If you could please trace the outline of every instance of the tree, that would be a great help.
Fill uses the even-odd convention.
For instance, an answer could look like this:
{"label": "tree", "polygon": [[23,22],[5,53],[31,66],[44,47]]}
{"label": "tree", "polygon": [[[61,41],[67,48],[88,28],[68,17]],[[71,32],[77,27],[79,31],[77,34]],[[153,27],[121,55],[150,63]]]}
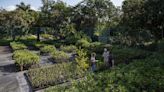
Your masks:
{"label": "tree", "polygon": [[1,16],[0,21],[2,23],[0,23],[4,33],[5,32],[6,32],[8,36],[12,37],[14,41],[16,37],[16,36],[20,36],[24,35],[28,33],[30,28],[31,28],[35,21],[35,11],[34,11],[30,9],[30,5],[25,5],[23,2],[19,5],[15,5],[17,6],[16,10],[12,11],[1,11],[0,16]]}
{"label": "tree", "polygon": [[145,1],[144,7],[145,11],[144,13],[145,19],[145,25],[144,25],[146,29],[151,31],[151,33],[155,36],[156,40],[159,40],[163,38],[164,36],[164,31],[163,33],[164,29],[164,16],[163,18],[164,14],[164,1],[162,0],[149,0]]}
{"label": "tree", "polygon": [[74,14],[73,21],[76,25],[76,30],[81,31],[83,31],[88,35],[93,38],[94,36],[95,26],[96,28],[97,24],[105,23],[109,21],[110,21],[111,16],[113,16],[113,12],[115,8],[111,1],[109,0],[84,0],[75,7],[74,8],[74,12],[73,12]]}
{"label": "tree", "polygon": [[162,17],[164,13],[163,12],[164,5],[162,4],[164,3],[163,0],[125,0],[122,7],[123,13],[123,17],[121,25],[122,25],[125,31],[124,30],[124,34],[126,37],[130,37],[127,39],[132,42],[134,45],[140,43],[144,43],[146,41],[150,41],[150,39],[154,39],[154,37],[156,41],[160,40],[163,36],[163,24],[164,24],[162,20],[164,20],[164,18]]}

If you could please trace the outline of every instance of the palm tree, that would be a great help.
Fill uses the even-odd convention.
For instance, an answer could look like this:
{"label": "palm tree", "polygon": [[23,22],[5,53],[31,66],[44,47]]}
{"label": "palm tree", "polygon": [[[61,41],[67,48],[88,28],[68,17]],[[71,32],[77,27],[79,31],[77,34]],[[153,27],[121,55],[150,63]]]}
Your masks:
{"label": "palm tree", "polygon": [[26,3],[22,2],[18,5],[16,5],[18,11],[19,10],[27,11],[31,10],[31,6],[30,5],[26,5],[24,4]]}

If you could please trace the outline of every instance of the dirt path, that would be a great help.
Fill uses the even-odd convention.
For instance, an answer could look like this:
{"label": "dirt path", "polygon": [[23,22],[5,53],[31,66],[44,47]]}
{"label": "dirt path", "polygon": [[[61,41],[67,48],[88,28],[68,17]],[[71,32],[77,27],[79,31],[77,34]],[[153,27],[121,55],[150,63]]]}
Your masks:
{"label": "dirt path", "polygon": [[16,77],[17,75],[14,63],[12,59],[12,54],[10,48],[7,46],[0,46],[0,92],[20,92],[19,89],[19,87],[18,82]]}

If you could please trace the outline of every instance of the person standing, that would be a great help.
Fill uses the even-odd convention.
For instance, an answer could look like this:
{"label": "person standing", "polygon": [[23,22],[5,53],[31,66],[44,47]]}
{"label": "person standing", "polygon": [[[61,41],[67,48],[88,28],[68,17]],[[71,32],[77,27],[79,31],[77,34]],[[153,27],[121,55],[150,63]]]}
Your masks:
{"label": "person standing", "polygon": [[109,52],[105,47],[104,50],[102,57],[103,55],[105,65],[108,67],[109,65]]}
{"label": "person standing", "polygon": [[96,71],[96,58],[95,60],[96,55],[97,54],[93,53],[91,55],[91,69],[93,72]]}
{"label": "person standing", "polygon": [[109,61],[108,62],[110,67],[113,67],[113,62],[114,64],[113,60],[113,56],[111,52],[109,52]]}

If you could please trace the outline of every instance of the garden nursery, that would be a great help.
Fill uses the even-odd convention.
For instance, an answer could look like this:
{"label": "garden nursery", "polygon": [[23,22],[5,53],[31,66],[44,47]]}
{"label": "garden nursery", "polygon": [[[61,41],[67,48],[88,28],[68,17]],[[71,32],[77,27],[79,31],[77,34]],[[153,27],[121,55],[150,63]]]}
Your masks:
{"label": "garden nursery", "polygon": [[[0,19],[0,92],[164,92],[164,0],[76,0],[65,0],[21,0],[17,3],[20,0],[1,0],[0,3]],[[16,3],[13,10],[9,10],[3,5]],[[38,9],[33,9],[34,4],[39,5]],[[116,5],[115,2],[123,3],[120,5]],[[78,2],[75,4],[72,2]]]}

